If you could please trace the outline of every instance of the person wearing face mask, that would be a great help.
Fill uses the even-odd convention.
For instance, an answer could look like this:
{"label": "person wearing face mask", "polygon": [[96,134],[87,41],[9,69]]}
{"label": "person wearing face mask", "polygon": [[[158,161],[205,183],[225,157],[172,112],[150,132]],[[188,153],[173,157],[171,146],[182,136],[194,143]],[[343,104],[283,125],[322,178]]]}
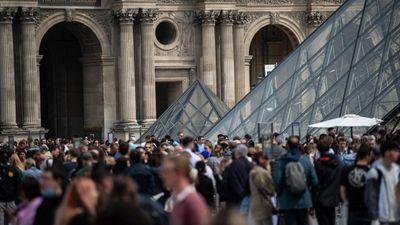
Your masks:
{"label": "person wearing face mask", "polygon": [[36,214],[35,219],[33,225],[53,225],[54,221],[55,213],[58,207],[61,203],[63,195],[63,188],[65,183],[66,177],[65,172],[54,167],[49,167],[44,170],[44,172],[40,180],[40,189],[42,194],[43,200],[41,204],[38,208]]}

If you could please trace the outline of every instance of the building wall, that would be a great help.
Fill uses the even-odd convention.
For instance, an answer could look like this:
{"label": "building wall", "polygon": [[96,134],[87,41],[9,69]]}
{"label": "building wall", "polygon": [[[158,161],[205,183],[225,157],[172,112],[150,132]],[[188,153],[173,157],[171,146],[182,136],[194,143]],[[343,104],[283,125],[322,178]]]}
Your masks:
{"label": "building wall", "polygon": [[[14,110],[0,114],[3,139],[10,134],[25,136],[29,133],[36,136],[46,131],[41,127],[40,116],[40,102],[36,101],[28,106],[36,105],[36,115],[28,110],[27,93],[32,93],[40,100],[40,84],[38,80],[39,67],[35,68],[36,78],[29,82],[37,83],[35,87],[28,86],[23,80],[32,79],[33,75],[26,72],[29,67],[33,68],[28,58],[20,53],[26,51],[37,56],[36,60],[39,65],[41,57],[39,50],[43,38],[48,30],[60,23],[73,24],[68,26],[80,42],[83,54],[81,60],[83,68],[83,76],[90,79],[84,85],[90,90],[99,90],[98,94],[85,95],[84,125],[86,133],[98,132],[103,138],[112,129],[118,136],[126,138],[129,133],[137,132],[139,126],[148,127],[155,119],[156,91],[154,82],[168,82],[181,83],[181,90],[174,88],[168,91],[167,95],[174,96],[183,91],[195,79],[201,80],[231,107],[250,90],[250,66],[252,62],[250,48],[253,38],[259,30],[268,25],[278,25],[284,28],[290,37],[300,43],[335,10],[339,7],[344,0],[154,0],[102,0],[100,6],[81,6],[67,0],[57,5],[53,3],[43,4],[46,0],[35,1],[31,0],[0,0],[0,26],[8,27],[7,23],[12,23],[13,39],[7,39],[14,47],[13,61],[14,65],[13,72],[0,67],[0,76],[15,77],[15,93],[10,98]],[[172,40],[166,44],[160,43],[155,35],[157,26],[166,20],[174,32]],[[24,17],[31,21],[30,26],[34,26],[34,40],[26,42],[27,37]],[[27,126],[28,116],[39,118]],[[101,1],[88,0],[88,4],[98,4]],[[96,85],[89,82],[96,79]],[[175,88],[180,85],[170,85]]]}

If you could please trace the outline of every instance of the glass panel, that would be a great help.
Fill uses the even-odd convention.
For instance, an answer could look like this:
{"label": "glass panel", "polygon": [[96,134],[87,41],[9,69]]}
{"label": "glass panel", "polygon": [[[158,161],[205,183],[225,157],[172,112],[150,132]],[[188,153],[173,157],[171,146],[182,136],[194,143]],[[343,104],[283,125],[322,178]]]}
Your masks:
{"label": "glass panel", "polygon": [[398,29],[395,30],[390,36],[388,47],[388,50],[385,51],[385,60],[389,60],[395,55],[399,53],[400,47],[400,24],[398,28]]}
{"label": "glass panel", "polygon": [[356,63],[360,60],[374,48],[379,44],[380,44],[384,37],[388,36],[387,35],[388,26],[390,21],[390,11],[380,20],[369,29],[366,33],[361,36],[360,35],[359,41],[356,52],[357,52],[355,59],[355,63]]}
{"label": "glass panel", "polygon": [[361,28],[361,32],[363,32],[375,23],[378,19],[382,17],[383,13],[384,15],[388,9],[392,8],[393,2],[393,0],[367,0],[367,5],[364,12],[364,16],[363,23]]}
{"label": "glass panel", "polygon": [[386,114],[398,104],[400,100],[398,91],[396,89],[400,88],[398,83],[396,88],[396,86],[392,86],[386,93],[378,98],[375,103],[375,109],[374,116],[378,118],[383,118]]}
{"label": "glass panel", "polygon": [[350,95],[355,89],[359,88],[362,83],[368,79],[374,74],[375,74],[380,67],[382,59],[384,42],[382,42],[373,52],[369,52],[369,54],[359,63],[355,66],[351,74],[349,90],[348,89],[347,95]]}
{"label": "glass panel", "polygon": [[295,99],[291,100],[291,104],[287,106],[289,106],[289,108],[286,114],[286,118],[284,126],[288,126],[292,123],[304,112],[309,109],[309,107],[313,104],[315,100],[316,92],[312,85],[310,87],[304,90],[302,94],[295,98]]}
{"label": "glass panel", "polygon": [[398,54],[397,57],[394,57],[383,67],[382,72],[380,75],[380,80],[378,88],[378,93],[383,92],[388,86],[392,84],[394,80],[400,76],[400,54]]}
{"label": "glass panel", "polygon": [[357,114],[363,110],[368,104],[370,104],[374,97],[374,93],[377,80],[377,75],[373,76],[375,77],[369,79],[367,83],[357,89],[357,92],[352,94],[349,100],[346,101],[345,106],[345,113],[343,114]]}
{"label": "glass panel", "polygon": [[393,8],[394,9],[391,25],[391,29],[393,29],[399,25],[400,25],[400,1],[395,1],[395,4]]}
{"label": "glass panel", "polygon": [[330,64],[321,74],[321,83],[318,91],[319,95],[320,96],[321,96],[333,86],[338,80],[343,78],[343,76],[347,74],[349,70],[351,62],[351,59],[354,47],[354,43],[353,46],[351,46],[335,61]]}

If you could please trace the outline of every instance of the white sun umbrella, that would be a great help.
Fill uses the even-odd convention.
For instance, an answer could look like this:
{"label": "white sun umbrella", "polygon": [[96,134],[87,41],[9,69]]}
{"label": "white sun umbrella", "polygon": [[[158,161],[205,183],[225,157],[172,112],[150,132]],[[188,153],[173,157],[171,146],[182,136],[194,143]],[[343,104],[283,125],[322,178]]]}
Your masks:
{"label": "white sun umbrella", "polygon": [[380,124],[382,120],[375,118],[368,118],[353,114],[348,114],[341,117],[329,120],[314,124],[310,125],[309,126],[309,127],[314,128],[320,128],[341,127],[350,127],[351,137],[353,137],[353,127],[369,127]]}
{"label": "white sun umbrella", "polygon": [[368,118],[353,114],[348,114],[341,117],[317,123],[310,125],[309,126],[309,127],[314,128],[321,128],[340,127],[369,127],[380,124],[382,120],[375,118]]}

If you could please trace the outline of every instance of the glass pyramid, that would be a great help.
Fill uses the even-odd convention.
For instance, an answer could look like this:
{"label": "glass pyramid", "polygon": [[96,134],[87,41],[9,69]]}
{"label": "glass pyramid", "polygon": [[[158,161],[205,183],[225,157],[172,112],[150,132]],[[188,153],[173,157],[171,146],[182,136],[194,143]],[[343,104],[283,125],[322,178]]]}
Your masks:
{"label": "glass pyramid", "polygon": [[393,108],[398,104],[400,95],[400,0],[348,0],[297,48],[273,71],[213,127],[206,133],[206,138],[215,140],[217,134],[221,133],[231,136],[249,134],[256,138],[259,131],[263,133],[270,131],[272,126],[274,131],[291,134],[293,122],[300,125],[300,135],[304,136],[308,133],[314,133],[318,131],[309,129],[307,125],[351,113],[373,117],[382,118]]}
{"label": "glass pyramid", "polygon": [[215,94],[199,81],[195,81],[157,120],[142,136],[150,135],[154,135],[159,138],[163,137],[167,134],[173,136],[182,131],[186,135],[196,137],[204,134],[219,120],[229,111],[228,106],[218,98]]}

